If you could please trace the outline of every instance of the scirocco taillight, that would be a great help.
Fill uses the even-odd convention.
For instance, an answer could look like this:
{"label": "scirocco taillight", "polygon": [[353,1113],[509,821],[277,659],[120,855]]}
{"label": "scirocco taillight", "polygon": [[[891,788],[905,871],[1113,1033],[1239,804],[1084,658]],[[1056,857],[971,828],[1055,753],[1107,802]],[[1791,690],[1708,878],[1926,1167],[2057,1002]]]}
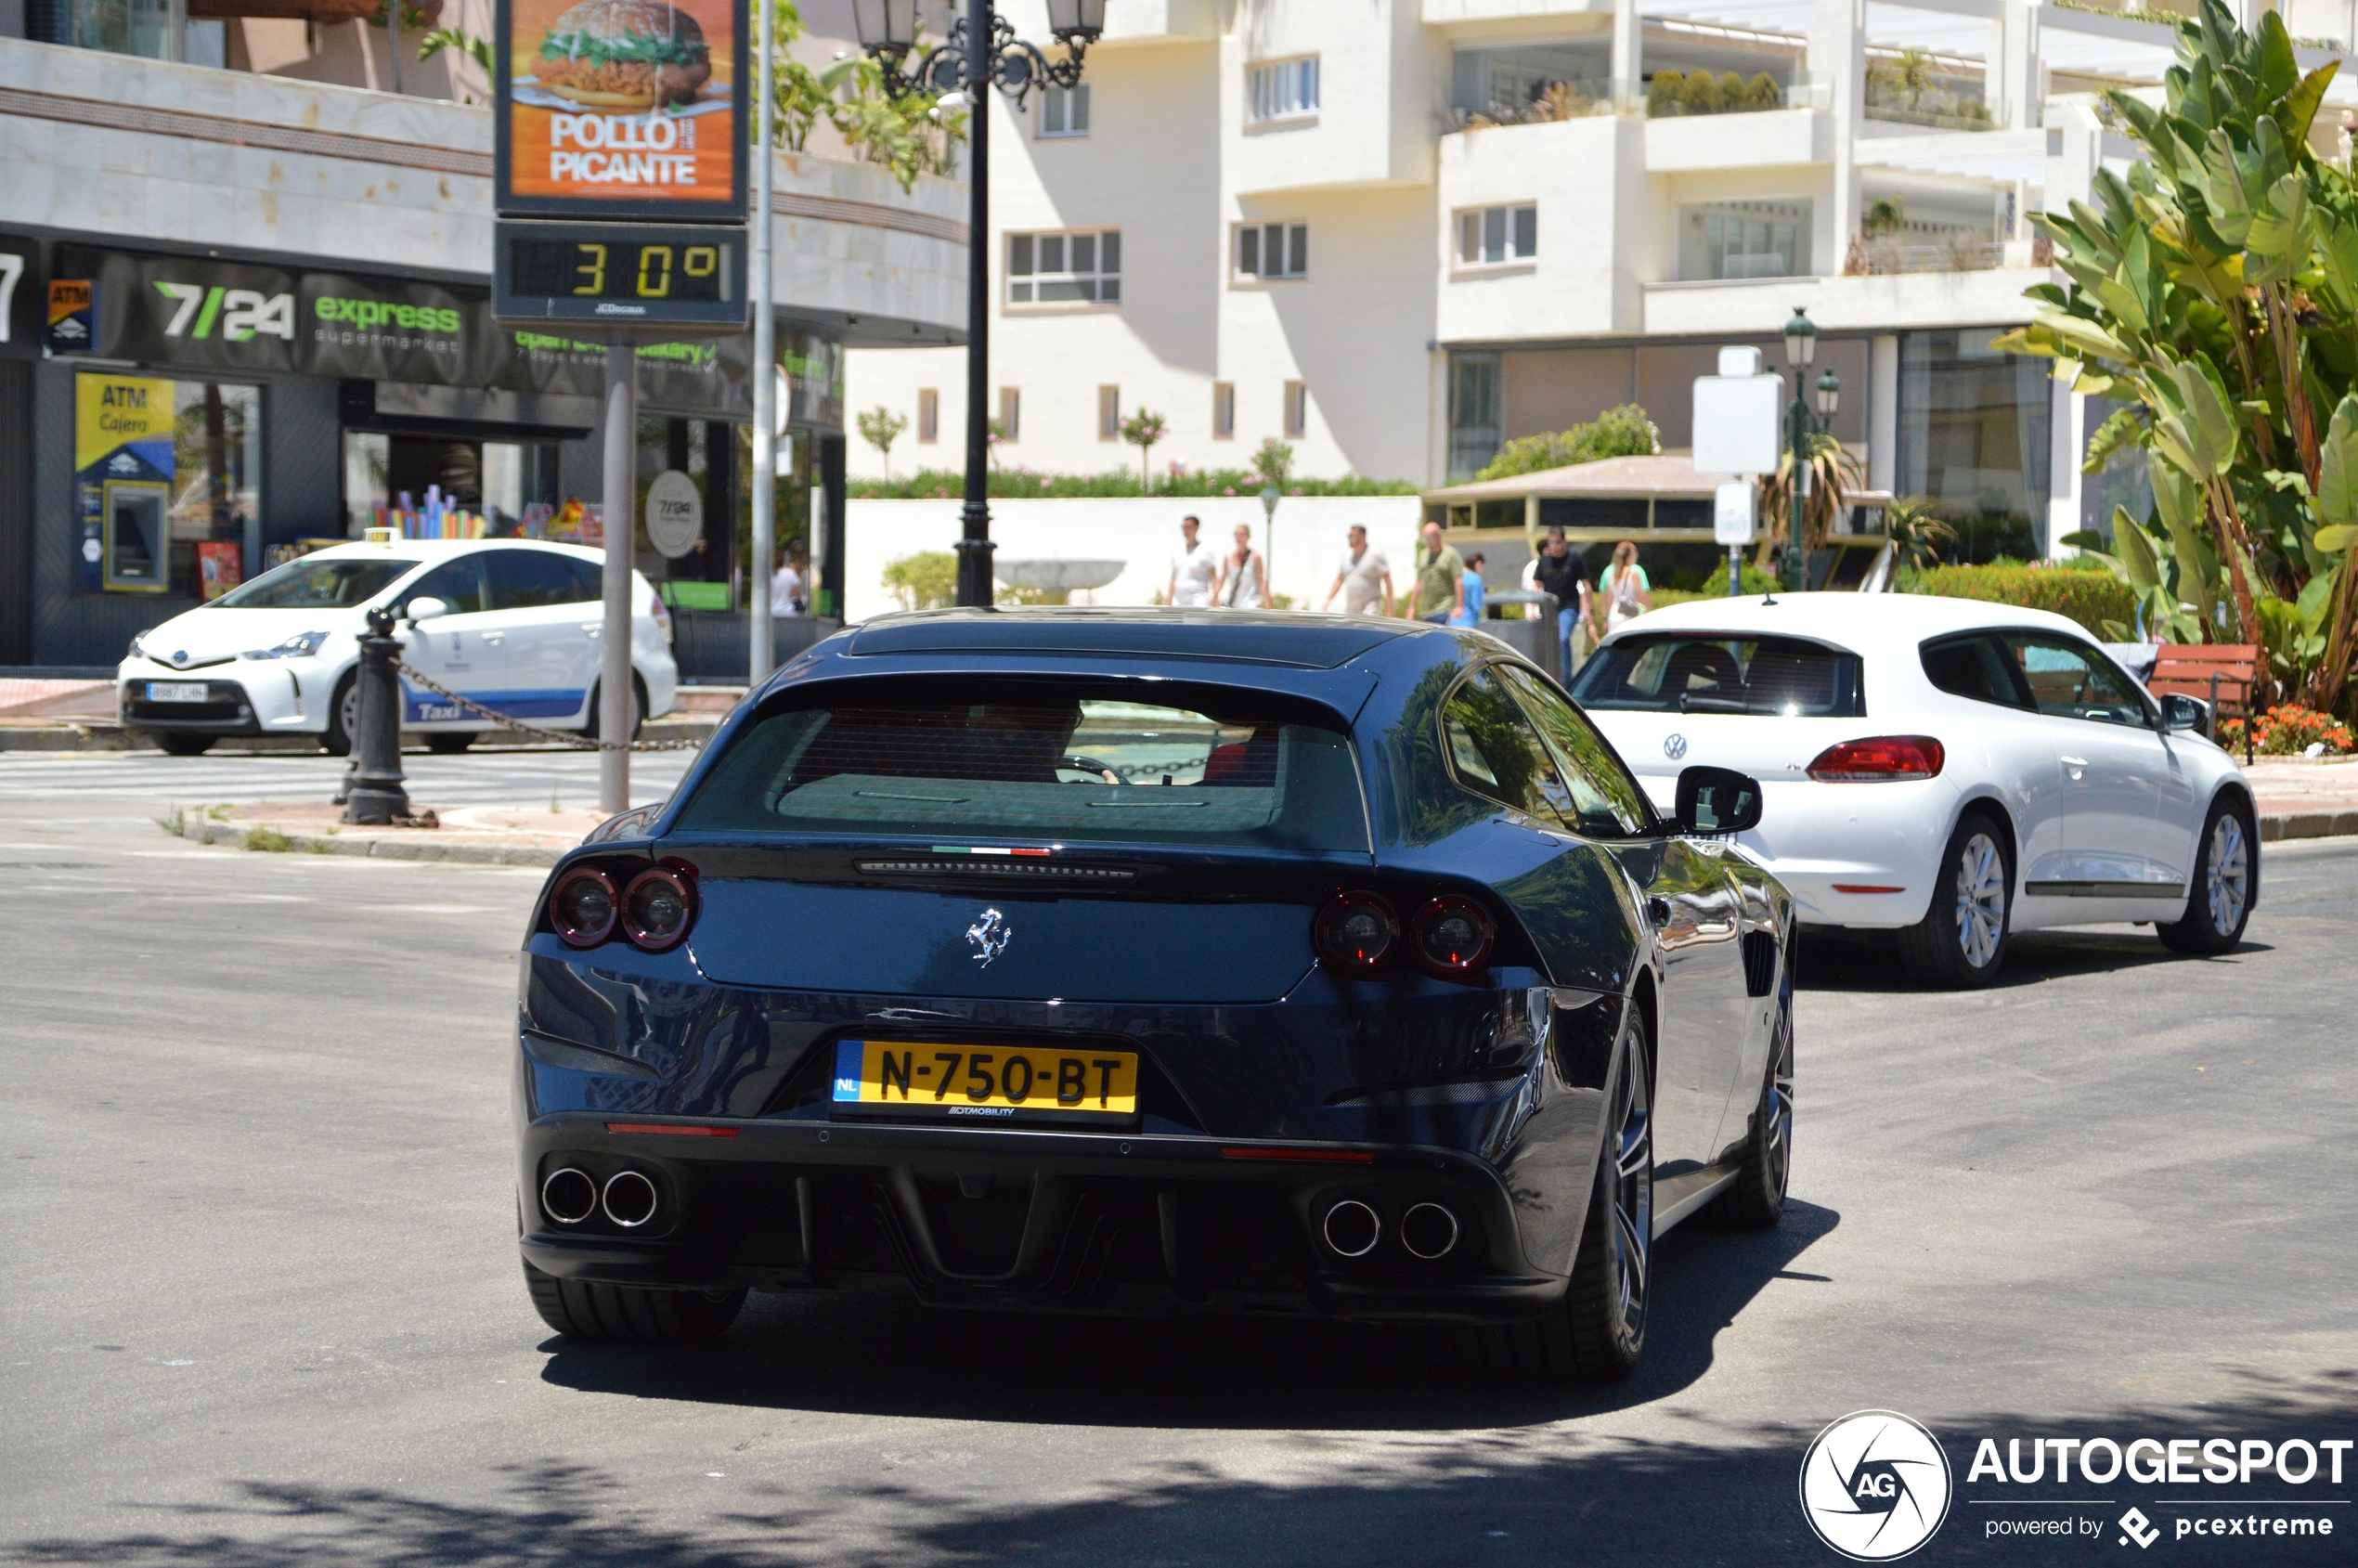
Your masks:
{"label": "scirocco taillight", "polygon": [[1827,748],[1811,762],[1806,771],[1816,782],[1897,782],[1924,780],[1938,776],[1945,763],[1945,749],[1938,740],[1924,736],[1884,736],[1847,741]]}
{"label": "scirocco taillight", "polygon": [[697,901],[691,880],[670,867],[657,867],[641,873],[628,883],[622,899],[621,924],[631,943],[650,952],[665,952],[678,945],[685,937],[693,921]]}
{"label": "scirocco taillight", "polygon": [[615,930],[620,901],[612,880],[602,872],[591,867],[578,867],[567,873],[558,883],[550,901],[551,920],[555,932],[569,946],[585,950],[607,941]]}
{"label": "scirocco taillight", "polygon": [[587,949],[603,945],[618,933],[644,952],[664,952],[679,945],[693,926],[698,903],[693,873],[672,865],[659,865],[637,873],[617,891],[615,878],[595,866],[576,867],[560,879],[550,900],[550,923],[556,933],[569,947]]}
{"label": "scirocco taillight", "polygon": [[1391,904],[1379,895],[1365,891],[1344,891],[1328,903],[1319,915],[1315,929],[1321,954],[1347,973],[1363,976],[1374,974],[1391,955],[1399,941],[1400,925]]}
{"label": "scirocco taillight", "polygon": [[1432,900],[1418,915],[1412,933],[1412,945],[1422,966],[1440,978],[1466,978],[1480,970],[1493,949],[1496,927],[1486,910],[1474,900],[1459,895],[1444,895]]}

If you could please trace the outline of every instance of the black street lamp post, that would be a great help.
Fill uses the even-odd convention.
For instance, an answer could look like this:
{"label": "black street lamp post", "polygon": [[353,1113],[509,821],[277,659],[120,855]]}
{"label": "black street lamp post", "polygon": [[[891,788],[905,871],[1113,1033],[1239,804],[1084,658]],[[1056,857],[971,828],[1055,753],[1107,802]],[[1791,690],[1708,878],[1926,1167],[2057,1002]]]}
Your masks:
{"label": "black street lamp post", "polygon": [[1807,373],[1814,358],[1818,329],[1799,306],[1782,331],[1788,363],[1794,372],[1794,395],[1786,414],[1793,466],[1782,584],[1788,591],[1807,591],[1807,562],[1802,548],[1803,512],[1812,486],[1811,436],[1830,430],[1839,403],[1840,381],[1830,369],[1816,382],[1817,418],[1813,420],[1807,395]]}
{"label": "black street lamp post", "polygon": [[355,825],[386,825],[410,811],[400,758],[399,738],[402,701],[396,667],[403,650],[395,634],[395,613],[390,607],[368,612],[368,635],[360,640],[361,654],[356,679],[358,697],[357,721],[351,736],[353,765],[346,782],[347,808],[341,821]]}
{"label": "black street lamp post", "polygon": [[1031,90],[1048,84],[1069,87],[1080,82],[1085,47],[1102,33],[1105,0],[1046,0],[1052,32],[1068,52],[1052,62],[1038,46],[1018,38],[988,0],[969,0],[948,42],[930,50],[906,71],[901,67],[916,42],[916,0],[854,0],[859,42],[881,68],[887,91],[898,97],[917,91],[963,96],[969,110],[970,239],[965,496],[958,551],[956,602],[960,606],[985,607],[993,601],[989,505],[989,321],[991,304],[988,188],[988,104],[979,89],[988,84],[1023,105]]}

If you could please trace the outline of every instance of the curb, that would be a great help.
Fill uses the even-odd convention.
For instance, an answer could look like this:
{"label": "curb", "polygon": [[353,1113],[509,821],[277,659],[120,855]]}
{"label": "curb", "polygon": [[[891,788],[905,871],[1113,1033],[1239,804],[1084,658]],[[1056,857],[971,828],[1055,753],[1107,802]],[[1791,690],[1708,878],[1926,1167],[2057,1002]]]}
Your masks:
{"label": "curb", "polygon": [[247,841],[256,827],[209,820],[200,808],[182,812],[180,833],[182,838],[201,844],[270,852],[332,854],[388,860],[541,868],[551,867],[564,851],[551,848],[442,842],[359,833],[330,836],[295,833],[282,834],[284,850],[266,850]]}
{"label": "curb", "polygon": [[2258,821],[2262,842],[2358,836],[2358,810],[2336,811],[2302,811],[2262,814]]}

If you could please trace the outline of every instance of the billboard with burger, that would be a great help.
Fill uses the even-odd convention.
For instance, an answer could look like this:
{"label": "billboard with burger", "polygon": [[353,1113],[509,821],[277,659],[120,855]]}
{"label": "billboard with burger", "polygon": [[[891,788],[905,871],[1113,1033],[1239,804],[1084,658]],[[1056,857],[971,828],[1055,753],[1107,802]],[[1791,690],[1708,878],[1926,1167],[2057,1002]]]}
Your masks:
{"label": "billboard with burger", "polygon": [[746,0],[502,0],[499,9],[497,208],[502,214],[653,220],[739,221],[745,208]]}

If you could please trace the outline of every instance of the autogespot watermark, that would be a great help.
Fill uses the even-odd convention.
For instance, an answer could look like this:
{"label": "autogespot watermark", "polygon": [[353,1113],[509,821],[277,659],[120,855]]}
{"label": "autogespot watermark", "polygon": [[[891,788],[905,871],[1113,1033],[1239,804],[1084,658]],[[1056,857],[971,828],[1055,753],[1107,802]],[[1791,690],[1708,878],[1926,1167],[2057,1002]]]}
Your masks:
{"label": "autogespot watermark", "polygon": [[[1835,1552],[1856,1561],[1885,1562],[1912,1553],[1941,1528],[1955,1499],[1980,1515],[1981,1536],[1990,1540],[2076,1538],[2141,1552],[2169,1542],[2196,1541],[2207,1547],[2249,1545],[2257,1551],[2358,1529],[2336,1510],[2353,1508],[2351,1497],[2325,1495],[2343,1487],[2346,1461],[2358,1440],[2339,1438],[2012,1437],[1978,1437],[1960,1497],[1955,1498],[1947,1454],[1928,1428],[1896,1411],[1864,1410],[1839,1419],[1820,1432],[1804,1456],[1800,1482],[1802,1510],[1814,1532]],[[2124,1484],[2179,1495],[2121,1497]]]}

